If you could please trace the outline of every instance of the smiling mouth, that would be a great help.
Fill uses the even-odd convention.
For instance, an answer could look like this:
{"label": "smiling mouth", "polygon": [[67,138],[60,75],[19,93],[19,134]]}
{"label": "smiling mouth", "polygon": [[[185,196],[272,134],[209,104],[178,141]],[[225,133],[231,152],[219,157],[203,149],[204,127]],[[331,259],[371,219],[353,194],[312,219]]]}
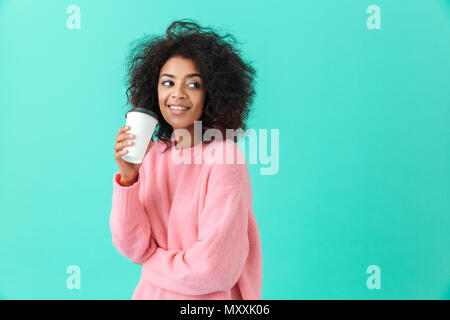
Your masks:
{"label": "smiling mouth", "polygon": [[171,114],[174,115],[182,115],[186,113],[191,108],[189,107],[183,107],[167,105],[167,106],[169,109]]}
{"label": "smiling mouth", "polygon": [[167,105],[167,107],[168,107],[172,110],[189,110],[190,108],[191,107],[183,106],[177,106]]}

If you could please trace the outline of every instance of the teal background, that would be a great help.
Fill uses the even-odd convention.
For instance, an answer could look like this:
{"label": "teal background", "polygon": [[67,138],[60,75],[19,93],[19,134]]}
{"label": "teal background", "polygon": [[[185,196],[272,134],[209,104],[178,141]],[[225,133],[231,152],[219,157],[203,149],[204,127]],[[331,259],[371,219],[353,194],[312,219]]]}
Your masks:
{"label": "teal background", "polygon": [[[257,70],[256,96],[248,128],[280,130],[279,172],[275,175],[260,175],[261,164],[249,164],[254,194],[254,209],[260,230],[263,252],[263,299],[450,299],[450,1],[363,0],[327,1],[96,1],[88,0],[62,1],[0,0],[0,145],[0,299],[130,299],[139,278],[141,267],[121,256],[112,245],[109,224],[113,175],[117,170],[113,148],[118,129],[124,124],[126,107],[125,63],[130,44],[148,33],[162,34],[173,19],[190,18],[233,34],[243,43],[241,49]],[[81,8],[81,30],[68,30],[66,8],[73,3]],[[381,30],[368,30],[366,8],[373,3],[381,8]],[[68,265],[78,265],[81,269],[81,290],[68,290],[66,285]],[[369,290],[366,284],[370,264],[381,268],[381,289]]]}

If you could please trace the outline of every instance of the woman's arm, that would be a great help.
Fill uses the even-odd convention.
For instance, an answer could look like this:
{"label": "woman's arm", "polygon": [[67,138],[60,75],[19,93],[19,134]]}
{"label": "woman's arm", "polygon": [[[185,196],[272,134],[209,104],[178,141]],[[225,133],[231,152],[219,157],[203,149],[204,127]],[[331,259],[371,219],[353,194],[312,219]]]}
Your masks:
{"label": "woman's arm", "polygon": [[140,175],[136,182],[128,186],[124,186],[120,184],[120,173],[115,173],[113,180],[113,187],[112,208],[110,218],[110,225],[112,236],[112,241],[115,248],[123,255],[135,263],[140,264],[151,256],[155,252],[157,245],[151,234],[150,223],[145,208],[139,199]]}
{"label": "woman's arm", "polygon": [[217,192],[210,192],[206,197],[204,209],[199,217],[198,234],[198,241],[190,248],[183,250],[174,249],[168,250],[158,247],[153,255],[143,263],[143,280],[161,288],[182,294],[191,295],[199,295],[231,289],[239,279],[245,265],[249,252],[248,229],[248,206],[245,191],[241,188],[228,190]]}

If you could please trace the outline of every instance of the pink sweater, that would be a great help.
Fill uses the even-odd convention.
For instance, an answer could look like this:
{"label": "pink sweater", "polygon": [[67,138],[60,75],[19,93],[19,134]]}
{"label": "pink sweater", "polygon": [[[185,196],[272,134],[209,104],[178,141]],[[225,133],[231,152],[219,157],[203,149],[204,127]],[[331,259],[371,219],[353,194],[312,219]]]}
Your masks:
{"label": "pink sweater", "polygon": [[[120,173],[115,173],[113,180],[112,208],[110,218],[113,245],[123,255],[135,263],[142,263],[142,274],[131,299],[196,300],[261,300],[262,280],[262,258],[260,234],[252,207],[252,188],[247,163],[242,152],[234,141],[226,139],[219,141],[214,140],[208,145],[201,143],[187,149],[177,150],[173,140],[168,151],[161,153],[166,145],[157,140],[145,157],[139,170],[138,181],[129,187],[119,185]],[[233,164],[226,163],[227,154],[226,150],[233,150],[235,157]],[[184,157],[191,160],[190,164],[173,161]],[[213,162],[206,163],[206,159],[222,159],[223,163]],[[201,164],[193,163],[200,158]]]}

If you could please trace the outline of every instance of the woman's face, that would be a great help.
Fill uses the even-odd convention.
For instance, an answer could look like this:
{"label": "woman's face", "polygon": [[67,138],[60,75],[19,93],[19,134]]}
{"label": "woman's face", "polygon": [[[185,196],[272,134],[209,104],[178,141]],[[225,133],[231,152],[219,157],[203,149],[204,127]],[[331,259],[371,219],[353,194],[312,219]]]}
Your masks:
{"label": "woman's face", "polygon": [[[192,60],[179,56],[173,56],[167,60],[161,69],[159,77],[158,90],[158,97],[160,110],[165,120],[172,126],[173,130],[181,128],[188,129],[193,137],[194,121],[200,119],[202,115],[206,93],[200,73]],[[187,107],[187,110],[175,110],[168,106],[180,106]]]}

